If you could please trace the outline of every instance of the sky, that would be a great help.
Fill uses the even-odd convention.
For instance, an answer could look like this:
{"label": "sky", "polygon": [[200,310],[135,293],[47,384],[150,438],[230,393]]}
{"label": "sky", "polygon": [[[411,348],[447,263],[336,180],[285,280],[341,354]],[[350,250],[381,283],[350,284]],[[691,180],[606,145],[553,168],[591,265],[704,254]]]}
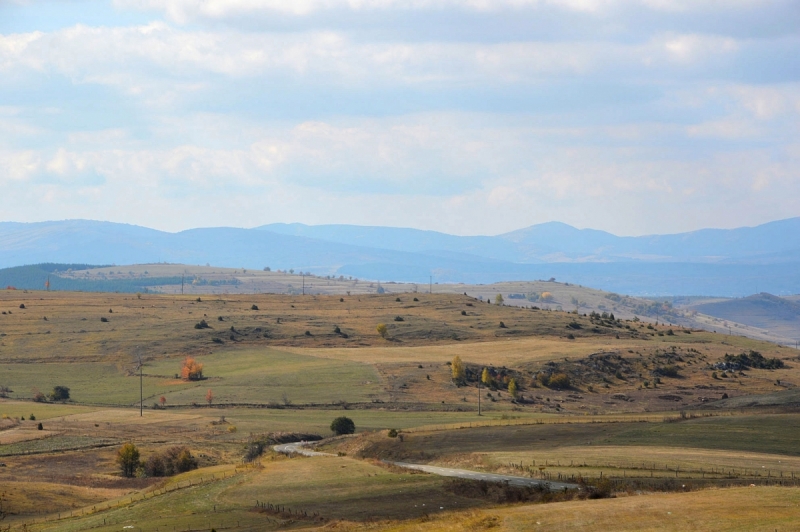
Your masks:
{"label": "sky", "polygon": [[552,220],[624,235],[683,232],[706,227],[732,228],[800,215],[800,2],[789,0],[0,0],[0,221],[38,221],[80,218],[129,223],[170,231],[213,226],[252,227],[274,222],[333,223],[411,227],[465,235],[493,235]]}

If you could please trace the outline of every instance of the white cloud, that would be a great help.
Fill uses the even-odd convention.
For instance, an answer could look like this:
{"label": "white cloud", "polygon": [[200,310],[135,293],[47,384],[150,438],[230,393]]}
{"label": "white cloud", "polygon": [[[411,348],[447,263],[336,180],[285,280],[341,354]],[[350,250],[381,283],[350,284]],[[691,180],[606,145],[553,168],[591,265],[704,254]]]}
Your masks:
{"label": "white cloud", "polygon": [[[351,11],[426,10],[441,10],[445,9],[484,12],[554,7],[577,12],[598,13],[625,8],[642,7],[659,12],[683,12],[702,11],[718,5],[714,0],[294,0],[290,1],[280,0],[113,0],[118,7],[161,10],[174,20],[184,22],[196,18],[224,18],[262,12],[273,12],[301,16],[305,16],[316,12],[341,9]],[[759,0],[731,0],[725,4],[728,9],[746,8],[758,5]]]}

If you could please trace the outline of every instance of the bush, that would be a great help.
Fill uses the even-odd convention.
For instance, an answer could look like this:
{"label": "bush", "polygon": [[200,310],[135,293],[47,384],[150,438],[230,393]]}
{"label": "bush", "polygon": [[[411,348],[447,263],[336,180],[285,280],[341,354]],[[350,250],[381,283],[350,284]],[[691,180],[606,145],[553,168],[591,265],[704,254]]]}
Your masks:
{"label": "bush", "polygon": [[570,388],[570,380],[568,376],[564,373],[559,373],[551,376],[548,380],[547,386],[554,389],[566,389]]}
{"label": "bush", "polygon": [[355,431],[355,424],[349,417],[341,416],[334,419],[330,426],[331,431],[336,435],[353,434]]}
{"label": "bush", "polygon": [[205,320],[201,320],[201,321],[195,324],[194,327],[196,329],[204,329],[211,328]]}
{"label": "bush", "polygon": [[20,309],[24,309],[26,308],[24,304],[20,304],[19,307]]}
{"label": "bush", "polygon": [[170,476],[192,470],[197,469],[198,463],[196,459],[188,448],[184,446],[174,446],[161,453],[157,453],[150,456],[144,465],[146,476],[155,477]]}
{"label": "bush", "polygon": [[499,328],[507,328],[503,321],[500,321],[499,324]]}
{"label": "bush", "polygon": [[43,430],[43,425],[40,421],[37,425],[37,430]]}
{"label": "bush", "polygon": [[415,302],[418,302],[419,300],[419,299],[415,297],[414,299],[413,297],[413,301]]}
{"label": "bush", "polygon": [[674,365],[669,365],[667,366],[659,366],[653,370],[653,374],[655,375],[673,378],[679,377],[679,368]]}
{"label": "bush", "polygon": [[63,386],[55,386],[51,392],[50,397],[52,401],[66,401],[70,399],[70,388]]}
{"label": "bush", "polygon": [[381,323],[376,326],[376,329],[380,336],[385,339],[386,338],[388,333],[388,329],[386,325],[382,323]]}
{"label": "bush", "polygon": [[34,414],[32,414],[29,416],[29,420],[36,420],[36,418]]}
{"label": "bush", "polygon": [[388,437],[395,438],[398,436],[398,431],[395,429],[390,429],[388,432]]}
{"label": "bush", "polygon": [[100,320],[101,322],[106,323],[109,321],[108,318],[104,317],[101,317]]}
{"label": "bush", "polygon": [[256,311],[260,310],[258,309],[260,308],[256,305],[254,303],[251,307],[251,310]]}
{"label": "bush", "polygon": [[404,320],[404,318],[400,316],[396,316],[394,319],[395,322],[403,322]]}

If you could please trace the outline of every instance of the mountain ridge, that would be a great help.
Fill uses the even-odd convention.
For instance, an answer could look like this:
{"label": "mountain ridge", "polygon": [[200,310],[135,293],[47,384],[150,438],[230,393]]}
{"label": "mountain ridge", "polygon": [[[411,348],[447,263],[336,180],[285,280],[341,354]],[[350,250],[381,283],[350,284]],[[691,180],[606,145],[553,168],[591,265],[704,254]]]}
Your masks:
{"label": "mountain ridge", "polygon": [[105,264],[169,263],[206,264],[231,267],[296,269],[322,275],[350,275],[372,280],[426,282],[433,276],[439,282],[490,283],[500,281],[558,278],[564,281],[628,294],[649,295],[704,295],[741,296],[761,290],[783,295],[800,292],[800,216],[749,228],[701,230],[683,234],[620,237],[604,231],[576,228],[560,222],[541,224],[494,236],[459,236],[433,231],[378,226],[274,224],[252,228],[220,227],[196,228],[172,233],[135,225],[88,220],[71,220],[29,223],[0,222],[0,268],[54,262]]}

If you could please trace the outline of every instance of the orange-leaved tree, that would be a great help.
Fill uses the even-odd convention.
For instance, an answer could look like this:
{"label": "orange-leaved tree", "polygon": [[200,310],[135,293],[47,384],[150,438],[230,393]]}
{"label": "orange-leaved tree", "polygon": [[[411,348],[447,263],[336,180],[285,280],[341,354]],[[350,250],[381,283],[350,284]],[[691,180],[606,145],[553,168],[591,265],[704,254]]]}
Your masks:
{"label": "orange-leaved tree", "polygon": [[196,361],[191,357],[187,356],[184,361],[181,371],[181,375],[184,380],[194,381],[203,379],[203,364]]}
{"label": "orange-leaved tree", "polygon": [[206,400],[209,405],[211,405],[213,401],[214,396],[212,390],[210,389],[208,389],[206,396]]}

